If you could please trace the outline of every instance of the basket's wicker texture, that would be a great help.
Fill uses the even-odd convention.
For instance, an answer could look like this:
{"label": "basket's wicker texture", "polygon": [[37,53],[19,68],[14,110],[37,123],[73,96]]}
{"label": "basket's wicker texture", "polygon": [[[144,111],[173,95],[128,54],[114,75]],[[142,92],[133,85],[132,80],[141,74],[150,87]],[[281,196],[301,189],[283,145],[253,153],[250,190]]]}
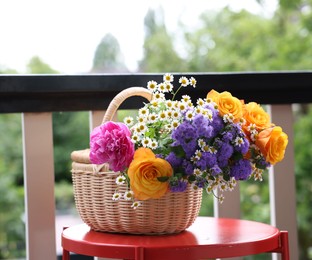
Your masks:
{"label": "basket's wicker texture", "polygon": [[[75,201],[76,207],[83,221],[95,231],[138,234],[168,234],[181,232],[190,226],[198,215],[201,203],[202,193],[201,188],[196,191],[189,188],[184,192],[169,192],[160,199],[152,199],[144,201],[142,205],[135,210],[131,208],[132,202],[124,200],[113,201],[112,197],[117,187],[115,181],[119,173],[109,171],[108,165],[92,165],[89,158],[89,149],[86,150],[74,151],[71,156],[73,161],[72,166],[72,173]],[[151,99],[151,94],[148,90],[138,87],[133,87],[121,92],[114,98],[104,116],[103,123],[110,120],[119,106],[127,97],[135,95],[143,96],[149,100]],[[126,185],[118,186],[119,192],[125,192],[127,188]]]}

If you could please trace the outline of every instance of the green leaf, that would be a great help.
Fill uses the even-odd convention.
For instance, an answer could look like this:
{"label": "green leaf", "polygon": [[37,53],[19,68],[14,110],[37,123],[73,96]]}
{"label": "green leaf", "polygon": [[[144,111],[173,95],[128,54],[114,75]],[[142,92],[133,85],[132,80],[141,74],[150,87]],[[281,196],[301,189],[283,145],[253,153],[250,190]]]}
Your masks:
{"label": "green leaf", "polygon": [[165,176],[161,177],[157,177],[158,181],[163,182],[167,182],[169,179],[169,177]]}

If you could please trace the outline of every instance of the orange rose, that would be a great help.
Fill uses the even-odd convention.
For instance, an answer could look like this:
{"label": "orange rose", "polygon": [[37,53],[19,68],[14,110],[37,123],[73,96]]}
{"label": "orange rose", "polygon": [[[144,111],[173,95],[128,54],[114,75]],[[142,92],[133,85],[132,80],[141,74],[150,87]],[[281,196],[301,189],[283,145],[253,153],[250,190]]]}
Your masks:
{"label": "orange rose", "polygon": [[246,125],[254,124],[256,127],[256,128],[258,131],[263,129],[268,128],[271,126],[269,114],[258,104],[254,102],[250,102],[250,103],[244,105],[244,113],[243,117],[244,117],[246,121]]}
{"label": "orange rose", "polygon": [[129,167],[128,171],[128,175],[130,179],[130,186],[133,192],[136,199],[141,200],[146,200],[151,198],[156,199],[162,197],[168,190],[168,182],[161,182],[156,178],[163,177],[169,177],[173,175],[173,170],[170,164],[166,160],[156,157],[154,153],[148,148],[140,148],[135,151],[134,158]]}
{"label": "orange rose", "polygon": [[239,121],[243,116],[243,101],[242,101],[237,98],[232,96],[230,92],[225,91],[220,93],[214,90],[212,90],[207,94],[207,98],[209,98],[216,103],[220,112],[221,117],[222,116],[226,114],[232,114],[235,122]]}
{"label": "orange rose", "polygon": [[284,158],[285,150],[287,146],[288,142],[288,138],[287,134],[283,132],[281,127],[277,126],[275,126],[266,129],[260,132],[257,137],[256,140],[255,144],[257,145],[264,156],[267,162],[271,163],[273,165],[280,161]]}

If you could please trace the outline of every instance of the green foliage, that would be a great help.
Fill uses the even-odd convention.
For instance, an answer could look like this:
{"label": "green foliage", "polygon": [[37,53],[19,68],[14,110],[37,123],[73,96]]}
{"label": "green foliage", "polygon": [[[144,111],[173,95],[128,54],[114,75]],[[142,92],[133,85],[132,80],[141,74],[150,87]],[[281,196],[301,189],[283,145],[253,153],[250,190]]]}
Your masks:
{"label": "green foliage", "polygon": [[63,180],[71,181],[71,176],[70,172],[71,168],[71,162],[70,155],[72,151],[85,149],[89,147],[89,118],[88,112],[77,112],[73,113],[69,112],[57,112],[53,114],[54,151],[55,169],[55,178],[56,182]]}
{"label": "green foliage", "polygon": [[301,259],[309,259],[307,250],[310,246],[311,251],[312,239],[312,225],[311,227],[312,219],[311,207],[312,203],[312,174],[311,176],[312,162],[311,158],[312,150],[312,106],[310,105],[307,115],[301,115],[295,124],[295,137],[294,141],[295,151],[295,159],[296,163],[295,168],[296,177],[297,199],[297,218],[299,230],[299,245],[301,248],[300,252],[301,254]]}
{"label": "green foliage", "polygon": [[21,257],[25,255],[25,231],[24,224],[22,220],[24,210],[23,199],[23,188],[20,186],[16,186],[17,184],[22,185],[22,162],[21,117],[19,114],[10,114],[8,115],[0,114],[0,140],[1,144],[0,149],[0,188],[1,192],[0,201],[0,259]]}
{"label": "green foliage", "polygon": [[33,74],[56,74],[59,72],[53,69],[47,64],[40,59],[40,57],[36,56],[30,60],[30,61],[27,66],[27,69],[28,73]]}

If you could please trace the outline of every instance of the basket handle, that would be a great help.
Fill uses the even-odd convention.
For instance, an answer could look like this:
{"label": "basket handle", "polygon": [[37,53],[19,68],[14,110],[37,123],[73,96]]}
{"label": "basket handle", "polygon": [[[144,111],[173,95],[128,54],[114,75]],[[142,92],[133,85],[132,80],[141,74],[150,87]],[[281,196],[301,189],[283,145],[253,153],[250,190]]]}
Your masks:
{"label": "basket handle", "polygon": [[121,104],[128,98],[134,96],[140,96],[145,98],[149,101],[153,100],[152,99],[152,93],[148,89],[141,87],[131,87],[122,91],[114,97],[112,101],[110,103],[107,109],[103,119],[102,124],[106,122],[111,121],[115,113]]}

